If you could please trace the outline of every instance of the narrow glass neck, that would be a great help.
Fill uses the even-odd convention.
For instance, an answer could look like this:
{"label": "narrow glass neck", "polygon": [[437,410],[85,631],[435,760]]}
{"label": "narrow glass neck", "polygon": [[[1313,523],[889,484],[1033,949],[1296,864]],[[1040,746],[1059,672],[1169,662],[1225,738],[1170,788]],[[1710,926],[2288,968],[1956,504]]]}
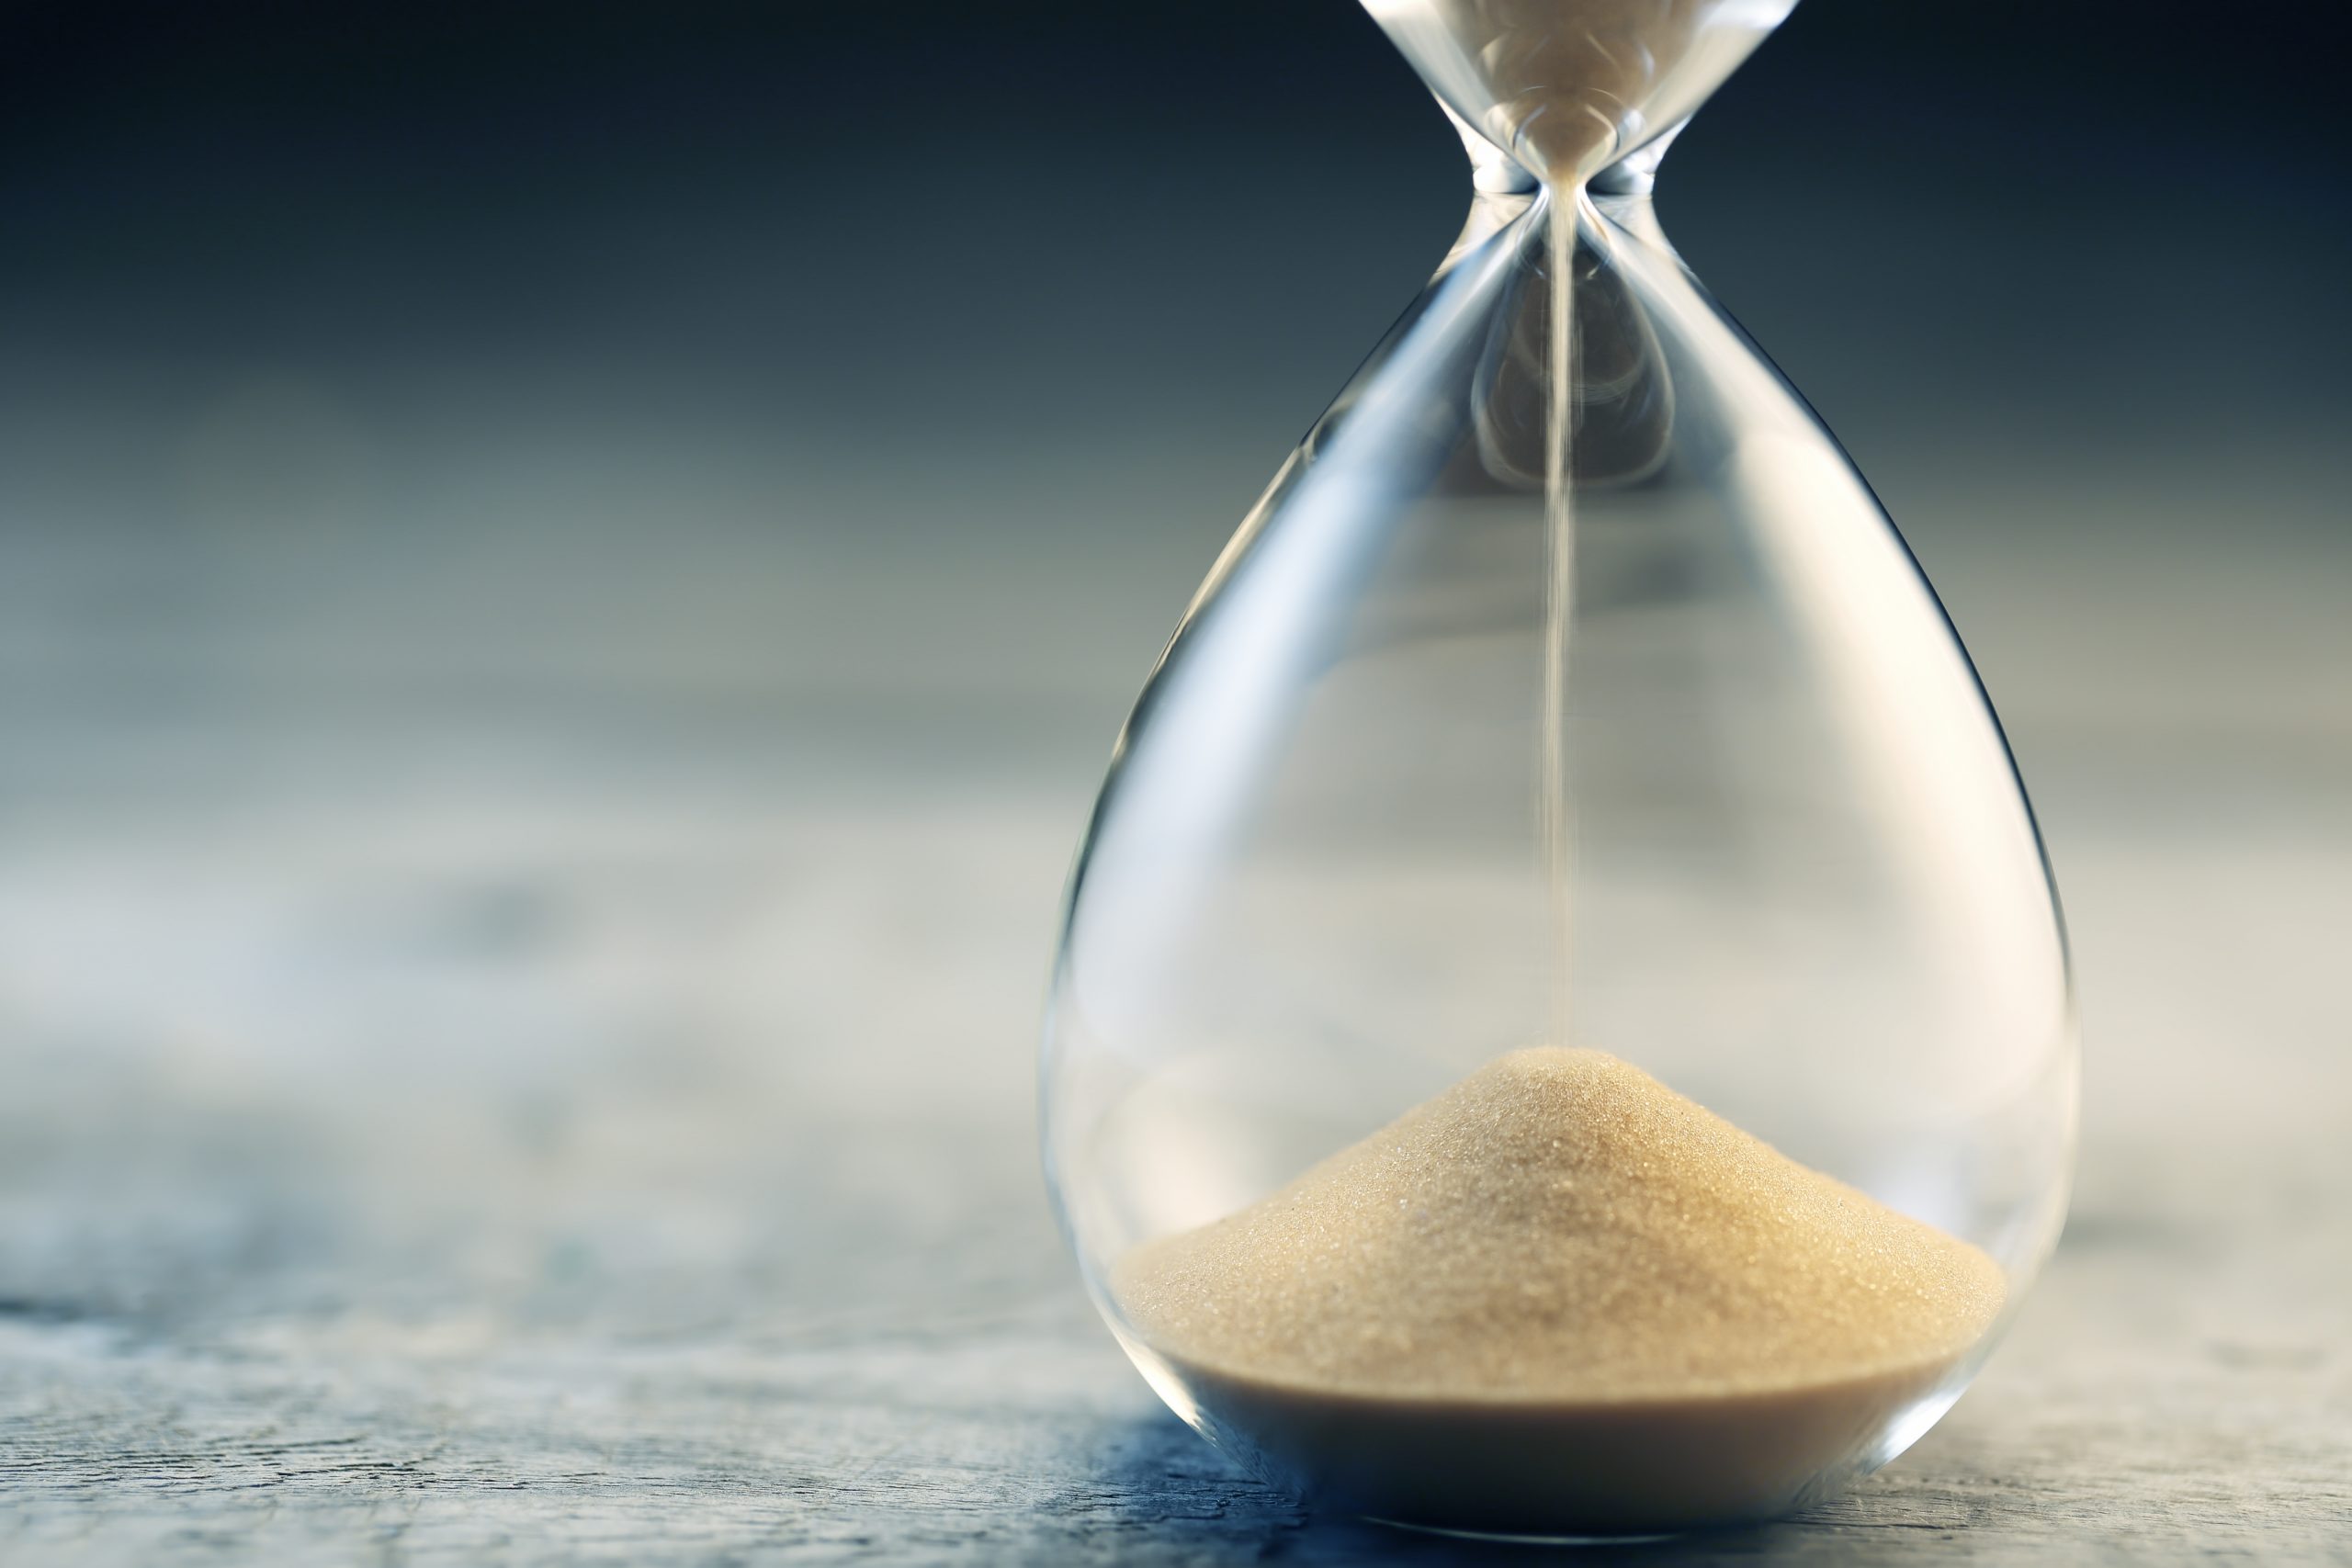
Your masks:
{"label": "narrow glass neck", "polygon": [[[1485,196],[1532,195],[1541,186],[1536,176],[1476,130],[1440,97],[1437,102],[1459,135],[1472,166],[1474,186]],[[1654,188],[1657,171],[1669,147],[1689,122],[1687,117],[1639,145],[1633,152],[1592,175],[1585,187],[1596,199],[1646,198]]]}

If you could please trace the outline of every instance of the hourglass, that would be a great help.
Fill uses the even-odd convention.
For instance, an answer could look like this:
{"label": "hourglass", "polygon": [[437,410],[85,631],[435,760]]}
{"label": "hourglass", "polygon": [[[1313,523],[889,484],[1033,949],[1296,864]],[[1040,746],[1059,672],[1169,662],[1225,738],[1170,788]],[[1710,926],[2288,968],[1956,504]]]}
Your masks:
{"label": "hourglass", "polygon": [[1885,1463],[1928,1430],[1975,1374],[2056,1238],[2072,1161],[2076,1067],[2064,937],[2033,820],[1997,723],[1935,597],[1863,481],[1803,402],[1684,270],[1651,213],[1652,176],[1688,117],[1787,12],[1791,0],[1365,0],[1455,122],[1475,166],[1470,219],[1429,286],[1272,481],[1187,610],[1120,739],[1071,878],[1041,1073],[1047,1179],[1091,1292],[1121,1345],[1175,1412],[1253,1472],[1330,1509],[1440,1529],[1566,1537],[1667,1531],[1786,1511]]}

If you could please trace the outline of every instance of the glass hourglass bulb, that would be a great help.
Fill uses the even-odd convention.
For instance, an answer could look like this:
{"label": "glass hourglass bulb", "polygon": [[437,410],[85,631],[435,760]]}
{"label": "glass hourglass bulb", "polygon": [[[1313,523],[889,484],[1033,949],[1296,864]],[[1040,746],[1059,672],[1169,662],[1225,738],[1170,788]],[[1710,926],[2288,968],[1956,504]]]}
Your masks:
{"label": "glass hourglass bulb", "polygon": [[1932,591],[1835,440],[1684,269],[1651,215],[1648,180],[1669,136],[1788,10],[1787,0],[1365,0],[1463,130],[1478,178],[1468,224],[1430,285],[1277,476],[1190,605],[1120,740],[1071,877],[1042,1066],[1044,1156],[1054,1198],[1092,1295],[1128,1354],[1173,1410],[1247,1466],[1324,1506],[1439,1529],[1560,1536],[1651,1532],[1781,1512],[1886,1462],[1929,1427],[1973,1377],[2057,1235],[2072,1160],[2076,1066],[2064,938],[2034,823],[1998,726]]}

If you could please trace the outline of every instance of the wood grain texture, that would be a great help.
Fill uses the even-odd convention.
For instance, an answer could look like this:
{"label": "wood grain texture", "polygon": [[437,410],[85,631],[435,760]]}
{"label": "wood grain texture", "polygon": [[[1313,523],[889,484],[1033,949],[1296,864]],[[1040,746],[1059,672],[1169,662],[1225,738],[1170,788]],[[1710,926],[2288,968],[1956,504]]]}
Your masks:
{"label": "wood grain texture", "polygon": [[[605,710],[465,752],[513,762],[449,775],[453,728],[439,709],[342,730],[331,754],[302,743],[334,716],[232,694],[169,736],[21,694],[7,716],[48,725],[49,749],[0,774],[0,1562],[27,1564],[1529,1562],[1531,1554],[1313,1518],[1237,1474],[1160,1409],[1093,1319],[1047,1218],[1032,1147],[1030,1049],[1057,882],[1084,804],[1097,730],[982,788],[879,790],[777,753],[794,713],[739,703],[682,739],[674,712]],[[2345,756],[2300,732],[2218,775],[2199,738],[2066,721],[2019,730],[2072,902],[2089,1039],[2084,1167],[2071,1231],[2007,1345],[1944,1426],[1851,1496],[1781,1525],[1582,1558],[1668,1562],[2352,1562],[2352,1037],[2339,989],[2352,902],[2352,808]],[[209,790],[85,788],[225,732],[237,743]]]}

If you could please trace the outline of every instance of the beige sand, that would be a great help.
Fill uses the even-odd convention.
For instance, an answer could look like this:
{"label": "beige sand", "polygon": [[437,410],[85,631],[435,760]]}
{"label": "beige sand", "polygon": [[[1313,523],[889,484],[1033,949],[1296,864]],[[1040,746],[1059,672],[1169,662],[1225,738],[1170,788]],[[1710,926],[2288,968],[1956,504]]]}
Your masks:
{"label": "beige sand", "polygon": [[1430,79],[1459,83],[1459,96],[1470,107],[1473,124],[1540,178],[1562,186],[1577,185],[1623,152],[1627,129],[1640,124],[1659,83],[1681,64],[1698,42],[1717,0],[1376,0],[1368,9]]}
{"label": "beige sand", "polygon": [[1544,1048],[1509,1055],[1247,1211],[1136,1249],[1113,1269],[1112,1289],[1143,1348],[1176,1373],[1211,1425],[1240,1438],[1281,1477],[1329,1504],[1398,1519],[1498,1531],[1592,1532],[1668,1529],[1771,1513],[1864,1461],[1892,1416],[1935,1391],[2000,1313],[2006,1279],[1990,1257],[1785,1157],[1625,1063],[1600,1052]]}

